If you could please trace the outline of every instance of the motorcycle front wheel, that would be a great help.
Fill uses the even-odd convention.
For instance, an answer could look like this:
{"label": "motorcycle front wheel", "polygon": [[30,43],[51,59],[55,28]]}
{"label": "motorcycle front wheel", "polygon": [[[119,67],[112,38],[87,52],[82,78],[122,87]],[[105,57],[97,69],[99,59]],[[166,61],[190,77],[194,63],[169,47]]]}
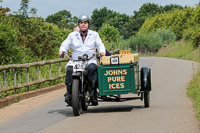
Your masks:
{"label": "motorcycle front wheel", "polygon": [[80,82],[79,79],[73,79],[72,90],[72,100],[71,98],[72,102],[71,100],[72,104],[72,107],[74,116],[79,116],[81,114],[82,110],[82,99],[80,94],[79,83]]}

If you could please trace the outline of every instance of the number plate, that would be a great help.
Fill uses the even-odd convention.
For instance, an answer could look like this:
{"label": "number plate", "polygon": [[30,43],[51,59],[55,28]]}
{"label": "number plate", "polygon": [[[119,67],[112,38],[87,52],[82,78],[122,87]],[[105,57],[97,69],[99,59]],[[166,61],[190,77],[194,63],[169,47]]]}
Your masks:
{"label": "number plate", "polygon": [[110,63],[111,65],[115,65],[119,64],[119,57],[117,56],[113,57],[110,57]]}

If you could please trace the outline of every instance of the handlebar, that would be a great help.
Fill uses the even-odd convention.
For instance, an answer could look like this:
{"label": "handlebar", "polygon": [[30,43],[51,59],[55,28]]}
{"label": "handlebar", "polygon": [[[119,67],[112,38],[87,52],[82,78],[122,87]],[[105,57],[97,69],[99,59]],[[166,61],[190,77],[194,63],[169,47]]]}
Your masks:
{"label": "handlebar", "polygon": [[68,54],[67,52],[63,52],[62,57],[66,56],[69,60],[73,60]]}
{"label": "handlebar", "polygon": [[[68,54],[67,52],[63,52],[62,57],[66,56],[69,60],[73,60]],[[96,56],[96,54],[94,54],[89,58],[87,58],[83,57],[82,60],[85,61],[87,60],[88,61],[92,59],[92,58]]]}
{"label": "handlebar", "polygon": [[96,54],[94,54],[87,60],[89,60],[96,56]]}

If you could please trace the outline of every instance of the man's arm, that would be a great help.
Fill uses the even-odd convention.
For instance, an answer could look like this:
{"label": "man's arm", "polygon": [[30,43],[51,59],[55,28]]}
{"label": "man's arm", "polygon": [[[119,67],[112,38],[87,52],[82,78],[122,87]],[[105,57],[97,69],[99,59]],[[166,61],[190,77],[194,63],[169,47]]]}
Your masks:
{"label": "man's arm", "polygon": [[70,47],[72,44],[72,39],[70,33],[67,38],[67,39],[64,40],[61,45],[59,51],[59,56],[61,57],[63,53],[63,52],[67,52],[70,48]]}
{"label": "man's arm", "polygon": [[98,33],[97,33],[95,38],[96,40],[96,45],[98,52],[99,50],[100,56],[104,56],[105,54],[105,48],[104,44],[103,44],[101,39],[100,38]]}

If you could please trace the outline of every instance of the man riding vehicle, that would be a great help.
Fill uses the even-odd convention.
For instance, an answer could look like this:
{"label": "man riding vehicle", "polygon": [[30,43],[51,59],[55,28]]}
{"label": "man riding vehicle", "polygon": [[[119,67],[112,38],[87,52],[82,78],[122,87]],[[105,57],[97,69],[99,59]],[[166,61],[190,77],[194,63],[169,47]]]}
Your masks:
{"label": "man riding vehicle", "polygon": [[[73,51],[72,56],[73,59],[76,60],[78,59],[78,56],[82,56],[85,54],[89,55],[87,56],[89,57],[93,56],[94,53],[96,53],[96,48],[99,52],[100,56],[104,56],[105,54],[105,47],[100,38],[98,33],[94,31],[88,29],[89,27],[90,22],[89,21],[89,17],[86,15],[84,14],[80,16],[78,21],[79,29],[80,30],[75,31],[70,33],[67,38],[63,41],[60,47],[59,54],[59,56],[63,56],[63,52],[68,52],[71,46]],[[97,96],[96,97],[97,89],[97,64],[96,57],[92,58],[94,59],[89,60],[88,71],[88,81],[90,85],[91,89],[90,98],[92,102],[92,105],[98,105]],[[72,78],[73,68],[71,63],[73,62],[69,61],[66,66],[67,73],[66,74],[66,78],[65,85],[66,83],[67,93],[63,96],[65,96],[65,100],[69,105],[71,100]]]}

